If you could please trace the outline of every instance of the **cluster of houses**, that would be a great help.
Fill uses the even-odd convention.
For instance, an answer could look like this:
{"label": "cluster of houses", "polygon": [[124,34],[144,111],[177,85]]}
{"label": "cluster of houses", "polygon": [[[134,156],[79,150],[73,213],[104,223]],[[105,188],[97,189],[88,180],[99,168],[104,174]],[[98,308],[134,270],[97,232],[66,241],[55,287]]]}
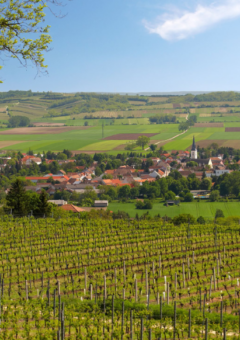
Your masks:
{"label": "cluster of houses", "polygon": [[[224,163],[223,154],[216,157],[211,157],[207,159],[199,159],[197,149],[194,138],[191,151],[172,151],[171,154],[166,152],[159,156],[151,158],[152,162],[147,171],[142,169],[137,169],[134,163],[132,166],[126,165],[121,166],[117,169],[107,170],[100,176],[95,176],[95,170],[98,165],[96,161],[89,167],[79,166],[74,167],[75,172],[66,172],[60,169],[57,174],[48,174],[41,176],[29,176],[25,178],[34,184],[26,186],[26,190],[31,190],[40,193],[43,187],[51,197],[57,191],[61,191],[66,190],[71,193],[75,192],[79,194],[84,193],[87,187],[91,186],[98,195],[99,191],[99,185],[106,185],[114,187],[128,185],[132,187],[137,183],[142,186],[144,182],[152,182],[159,178],[167,177],[172,170],[178,170],[184,178],[194,173],[198,179],[202,179],[204,174],[208,177],[215,176],[219,176],[225,173],[231,172]],[[33,162],[40,165],[42,161],[40,157],[25,155],[21,161],[23,165],[30,166]],[[70,162],[75,162],[74,158],[57,162],[61,165]],[[10,158],[2,158],[1,167],[5,167]],[[191,161],[195,163],[193,167],[186,166]],[[142,160],[143,164],[148,160],[143,158]],[[47,163],[51,163],[53,160],[46,160]]]}

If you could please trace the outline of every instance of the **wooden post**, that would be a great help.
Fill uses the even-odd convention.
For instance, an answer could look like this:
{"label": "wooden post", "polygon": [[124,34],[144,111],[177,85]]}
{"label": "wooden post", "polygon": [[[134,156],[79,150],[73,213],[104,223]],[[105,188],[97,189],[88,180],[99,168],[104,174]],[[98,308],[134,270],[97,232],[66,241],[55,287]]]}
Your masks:
{"label": "wooden post", "polygon": [[213,275],[214,287],[214,291],[216,291],[216,272],[214,267],[213,270]]}
{"label": "wooden post", "polygon": [[124,325],[124,300],[122,303],[122,317],[121,332],[121,340],[123,340],[123,336],[124,330],[123,331]]}
{"label": "wooden post", "polygon": [[161,256],[159,256],[159,277],[161,277]]}
{"label": "wooden post", "polygon": [[28,283],[26,279],[25,284],[26,296],[26,300],[28,300]]}
{"label": "wooden post", "polygon": [[189,309],[189,323],[188,334],[188,338],[191,338],[191,309]]}
{"label": "wooden post", "polygon": [[206,317],[205,324],[205,340],[208,340],[208,320]]}
{"label": "wooden post", "polygon": [[177,316],[176,313],[176,301],[174,301],[174,316],[173,331],[173,339],[175,340],[176,338],[176,320]]}
{"label": "wooden post", "polygon": [[203,308],[203,317],[205,317],[205,312],[206,298],[206,294],[204,294]]}
{"label": "wooden post", "polygon": [[143,325],[143,318],[141,318],[141,329],[140,336],[140,340],[143,340],[143,334],[144,330]]}
{"label": "wooden post", "polygon": [[133,312],[131,309],[130,314],[130,339],[133,340]]}
{"label": "wooden post", "polygon": [[90,300],[94,299],[93,298],[93,288],[91,283],[90,285]]}
{"label": "wooden post", "polygon": [[85,292],[87,288],[87,269],[85,266],[84,272],[84,276],[85,284],[84,288],[85,286]]}
{"label": "wooden post", "polygon": [[54,319],[56,315],[56,289],[54,289],[54,299],[53,304],[54,314],[53,312],[54,315]]}
{"label": "wooden post", "polygon": [[189,257],[187,258],[188,264],[188,280],[190,280],[190,268]]}
{"label": "wooden post", "polygon": [[169,283],[167,283],[167,305],[169,305]]}
{"label": "wooden post", "polygon": [[113,334],[114,326],[114,295],[112,295],[112,332]]}
{"label": "wooden post", "polygon": [[183,261],[182,266],[182,270],[183,284],[183,288],[185,288],[185,266]]}
{"label": "wooden post", "polygon": [[223,301],[221,301],[220,316],[220,325],[222,328],[223,322]]}
{"label": "wooden post", "polygon": [[60,286],[60,281],[59,280],[57,281],[58,285],[58,295],[62,294],[61,293]]}
{"label": "wooden post", "polygon": [[146,266],[145,273],[145,281],[146,295],[148,294],[148,275],[147,268]]}
{"label": "wooden post", "polygon": [[211,276],[210,282],[209,295],[209,301],[210,301],[212,289],[212,284],[213,276]]}
{"label": "wooden post", "polygon": [[125,300],[125,289],[123,287],[123,300]]}
{"label": "wooden post", "polygon": [[104,296],[106,300],[107,295],[107,291],[106,282],[106,275],[104,275]]}
{"label": "wooden post", "polygon": [[137,279],[135,279],[135,301],[136,303],[138,299],[137,292]]}
{"label": "wooden post", "polygon": [[160,298],[160,321],[162,318],[162,295]]}

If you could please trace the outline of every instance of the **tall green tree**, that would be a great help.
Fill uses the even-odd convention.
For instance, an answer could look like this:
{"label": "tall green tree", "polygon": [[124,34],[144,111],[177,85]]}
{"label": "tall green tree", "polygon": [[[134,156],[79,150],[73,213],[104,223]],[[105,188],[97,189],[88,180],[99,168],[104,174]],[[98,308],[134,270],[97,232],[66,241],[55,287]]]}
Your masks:
{"label": "tall green tree", "polygon": [[10,209],[12,209],[13,214],[22,216],[27,214],[28,212],[28,208],[27,197],[25,189],[24,189],[22,181],[18,178],[12,185],[6,197],[6,203],[7,201],[6,210],[9,212]]}
{"label": "tall green tree", "polygon": [[48,203],[48,195],[46,191],[44,190],[42,190],[40,195],[39,198],[39,202],[38,206],[39,214],[43,215],[47,216],[46,217],[50,215],[52,208],[50,203]]}
{"label": "tall green tree", "polygon": [[136,146],[137,145],[142,147],[142,150],[144,150],[145,145],[149,143],[150,139],[149,137],[145,136],[139,136],[136,142]]}

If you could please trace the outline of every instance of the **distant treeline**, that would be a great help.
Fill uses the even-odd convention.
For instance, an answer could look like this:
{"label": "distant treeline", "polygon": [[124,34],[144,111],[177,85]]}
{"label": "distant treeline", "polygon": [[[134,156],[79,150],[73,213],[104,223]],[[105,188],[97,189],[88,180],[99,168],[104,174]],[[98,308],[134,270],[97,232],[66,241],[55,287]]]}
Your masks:
{"label": "distant treeline", "polygon": [[8,126],[9,128],[22,127],[24,127],[29,126],[30,122],[30,119],[28,117],[22,116],[13,116],[9,119]]}
{"label": "distant treeline", "polygon": [[171,115],[167,115],[161,116],[162,115],[158,115],[150,117],[149,118],[150,123],[162,124],[167,122],[176,123],[177,123],[177,119],[176,116]]}
{"label": "distant treeline", "polygon": [[229,92],[215,92],[204,94],[200,94],[195,96],[191,94],[188,94],[184,96],[177,96],[169,98],[167,102],[172,103],[193,102],[212,102],[217,101],[215,102],[228,101],[239,101],[240,99],[240,93],[239,93],[231,91]]}

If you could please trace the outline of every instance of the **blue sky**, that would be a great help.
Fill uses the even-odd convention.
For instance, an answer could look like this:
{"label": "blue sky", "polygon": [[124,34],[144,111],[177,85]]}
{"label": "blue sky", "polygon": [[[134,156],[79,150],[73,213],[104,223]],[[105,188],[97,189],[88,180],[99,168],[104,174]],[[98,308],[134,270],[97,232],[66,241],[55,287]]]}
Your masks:
{"label": "blue sky", "polygon": [[240,77],[240,33],[240,0],[224,0],[218,1],[198,0],[89,0],[72,0],[61,10],[68,15],[61,20],[48,13],[46,19],[51,26],[51,33],[53,40],[51,51],[46,54],[45,58],[48,65],[48,76],[36,76],[36,69],[30,66],[26,69],[22,68],[16,60],[5,60],[0,76],[4,83],[0,85],[1,91],[16,90],[71,92],[157,92],[180,91],[220,91],[235,90],[240,91],[239,81]]}

